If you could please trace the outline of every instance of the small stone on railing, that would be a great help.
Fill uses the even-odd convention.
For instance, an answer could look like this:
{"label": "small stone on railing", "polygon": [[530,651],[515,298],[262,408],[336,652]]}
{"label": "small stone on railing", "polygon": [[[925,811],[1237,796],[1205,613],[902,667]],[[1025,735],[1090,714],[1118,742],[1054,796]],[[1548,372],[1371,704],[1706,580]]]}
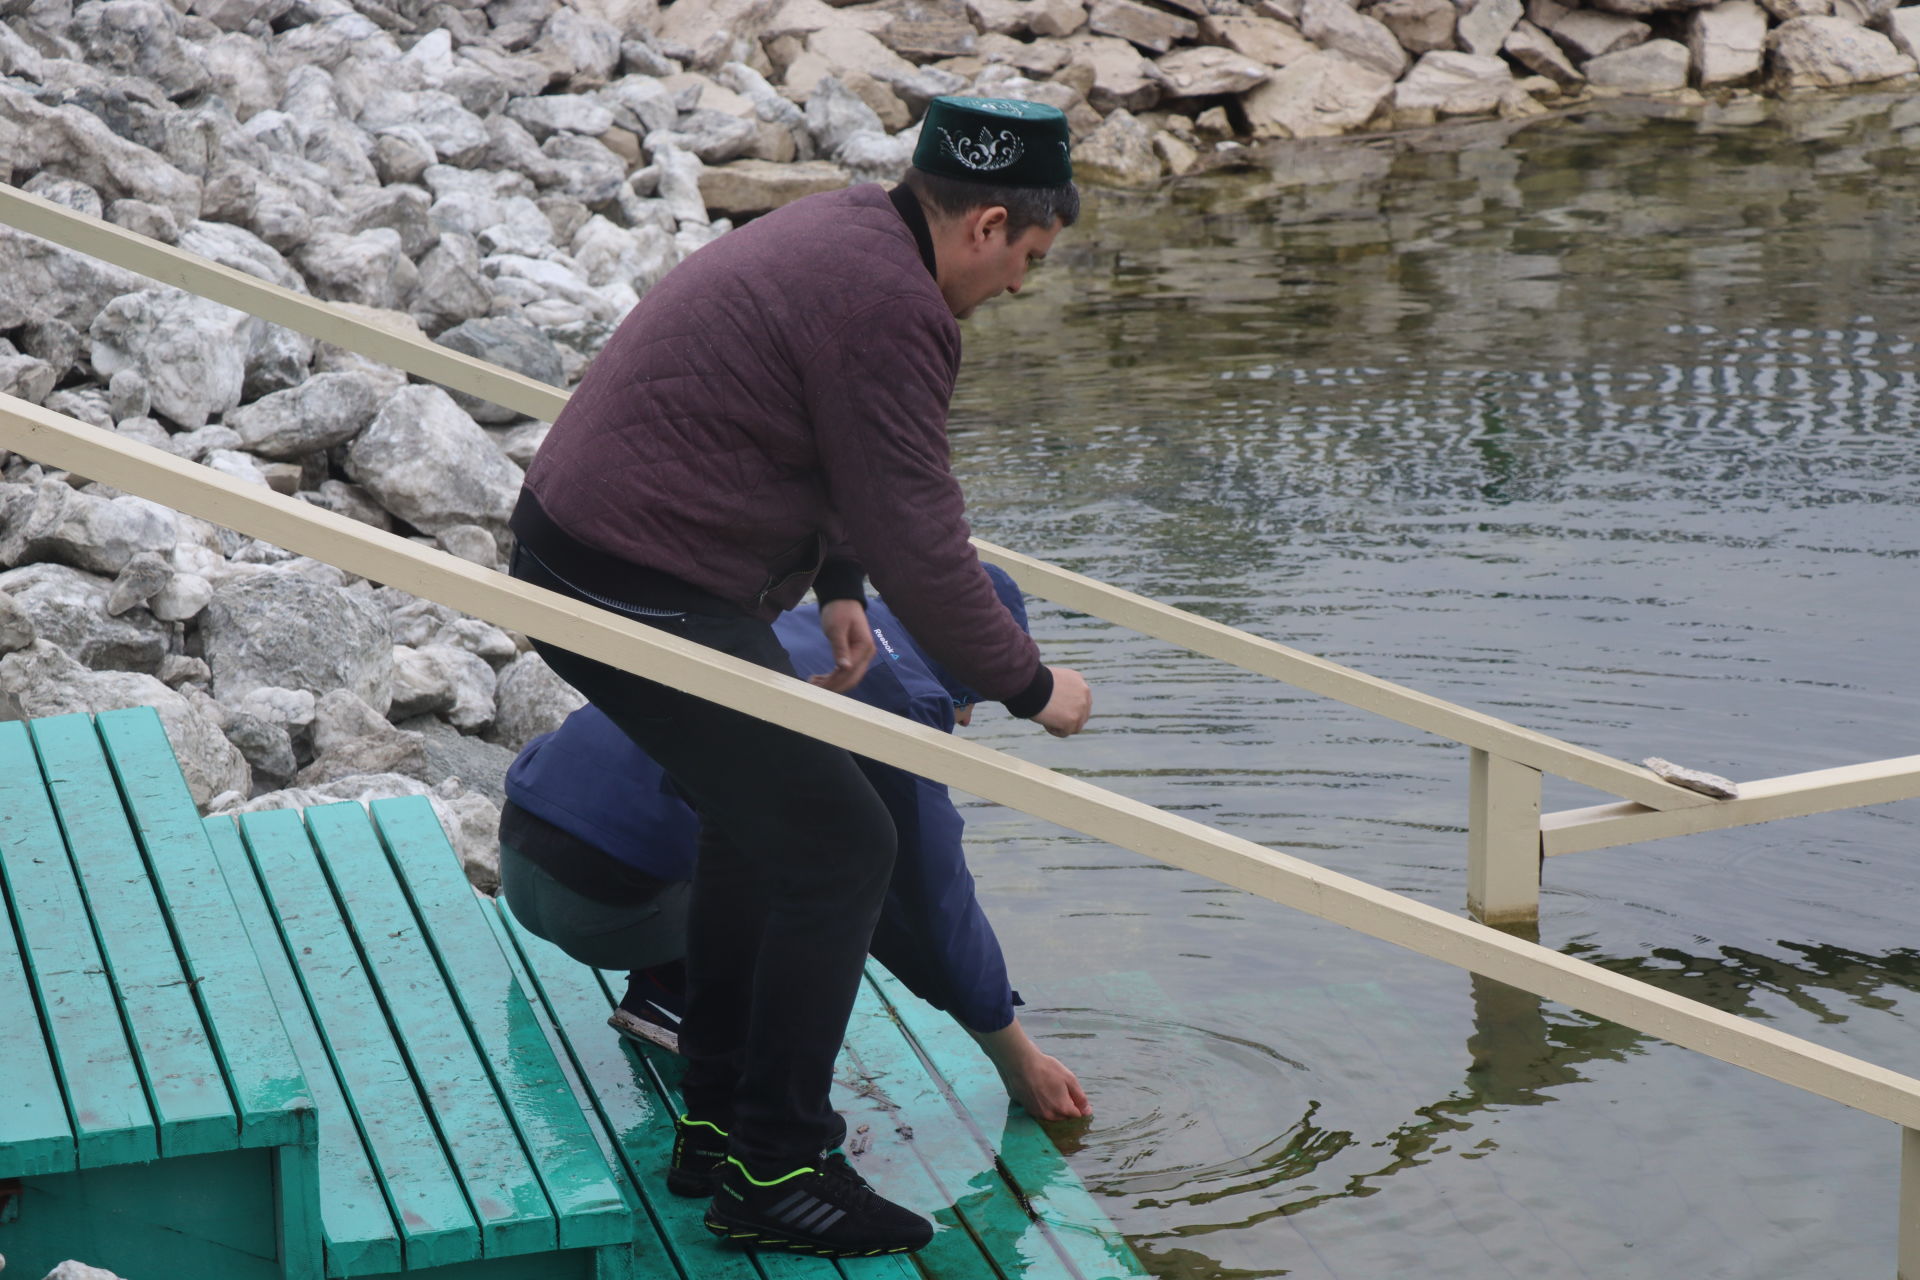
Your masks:
{"label": "small stone on railing", "polygon": [[1738,791],[1737,784],[1721,776],[1682,767],[1659,757],[1647,757],[1642,762],[1643,766],[1666,782],[1719,799],[1737,799]]}

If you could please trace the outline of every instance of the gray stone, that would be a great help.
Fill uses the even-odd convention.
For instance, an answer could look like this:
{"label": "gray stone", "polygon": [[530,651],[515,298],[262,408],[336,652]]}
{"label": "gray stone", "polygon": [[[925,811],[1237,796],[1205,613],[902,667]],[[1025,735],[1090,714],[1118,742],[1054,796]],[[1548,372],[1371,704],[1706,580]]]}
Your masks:
{"label": "gray stone", "polygon": [[45,362],[55,375],[56,382],[64,378],[79,363],[87,345],[84,335],[74,326],[56,317],[44,316],[28,323],[21,331],[17,340],[20,352]]}
{"label": "gray stone", "polygon": [[716,110],[701,108],[683,115],[672,131],[649,136],[669,139],[676,147],[695,153],[705,164],[722,164],[746,154],[760,136],[756,121],[732,116]]}
{"label": "gray stone", "polygon": [[83,330],[103,309],[115,297],[145,288],[149,282],[137,275],[0,225],[0,331],[16,329],[40,319],[55,318]]}
{"label": "gray stone", "polygon": [[1504,99],[1514,91],[1514,80],[1508,64],[1503,59],[1453,51],[1436,51],[1425,54],[1395,89],[1394,96],[1395,115],[1411,118],[1487,114],[1496,111]]}
{"label": "gray stone", "polygon": [[1833,15],[1862,26],[1871,27],[1885,34],[1889,16],[1895,11],[1897,0],[1833,0]]}
{"label": "gray stone", "polygon": [[1176,41],[1193,40],[1199,32],[1195,23],[1133,0],[1095,0],[1089,11],[1088,26],[1094,32],[1127,40],[1139,47],[1158,54],[1168,53]]}
{"label": "gray stone", "polygon": [[130,418],[147,418],[151,407],[150,391],[144,376],[136,368],[128,367],[115,372],[109,380],[109,410],[117,423]]}
{"label": "gray stone", "polygon": [[1830,16],[1833,11],[1833,0],[1762,0],[1763,5],[1779,23],[1784,23],[1800,17],[1819,16]]}
{"label": "gray stone", "polygon": [[1718,775],[1683,767],[1659,757],[1649,757],[1642,760],[1642,765],[1664,781],[1718,799],[1732,799],[1738,797],[1738,784]]}
{"label": "gray stone", "polygon": [[212,602],[213,586],[206,578],[194,573],[176,573],[165,586],[148,601],[148,609],[163,622],[187,622],[198,616]]}
{"label": "gray stone", "polygon": [[509,101],[505,114],[528,130],[538,142],[557,133],[566,132],[596,137],[615,126],[614,112],[591,96],[563,94],[516,98]]}
{"label": "gray stone", "polygon": [[404,310],[418,286],[418,271],[405,252],[401,235],[389,227],[378,227],[351,235],[325,231],[314,236],[296,257],[316,297],[391,310]]}
{"label": "gray stone", "polygon": [[452,525],[440,530],[436,535],[436,540],[442,549],[455,556],[486,568],[500,568],[500,558],[497,544],[492,533],[478,525]]}
{"label": "gray stone", "polygon": [[432,145],[419,130],[407,125],[395,125],[377,131],[372,159],[376,172],[383,183],[412,183],[417,181],[430,166],[438,162],[438,156]]}
{"label": "gray stone", "polygon": [[1593,86],[1637,93],[1670,92],[1686,87],[1691,58],[1685,45],[1670,40],[1653,40],[1632,48],[1592,59],[1583,69]]}
{"label": "gray stone", "polygon": [[386,720],[384,713],[348,689],[336,688],[320,694],[312,731],[315,759],[295,776],[297,786],[314,786],[356,775],[393,772],[426,780],[428,764],[423,736],[396,729]]}
{"label": "gray stone", "polygon": [[329,586],[289,572],[260,572],[220,584],[200,623],[204,656],[213,674],[215,696],[232,705],[260,688],[303,689],[323,698],[329,691],[348,690],[380,711],[390,703],[392,673],[391,636],[384,612],[355,592]]}
{"label": "gray stone", "polygon": [[120,572],[133,557],[143,552],[164,552],[170,550],[180,536],[178,518],[166,508],[148,500],[125,494],[109,499],[76,491],[62,481],[49,478],[34,488],[30,499],[14,498],[7,505],[8,524],[0,530],[0,563],[17,565],[46,559],[109,576]]}
{"label": "gray stone", "polygon": [[1920,58],[1920,7],[1903,7],[1897,9],[1889,16],[1887,34],[1897,50],[1910,58]]}
{"label": "gray stone", "polygon": [[197,428],[238,405],[243,392],[254,320],[244,313],[176,289],[161,287],[123,295],[104,308],[90,326],[91,361],[97,373],[109,379],[123,368],[133,368],[146,379],[153,409],[186,429]]}
{"label": "gray stone", "polygon": [[204,687],[210,683],[211,675],[210,670],[202,659],[182,654],[169,654],[163,659],[157,675],[163,684],[176,690],[187,684],[196,684]]}
{"label": "gray stone", "polygon": [[0,591],[0,654],[15,652],[31,644],[36,637],[32,620],[20,604],[4,591]]}
{"label": "gray stone", "polygon": [[196,46],[179,38],[180,16],[172,7],[154,0],[88,0],[76,7],[67,34],[79,43],[89,64],[147,78],[159,85],[169,98],[179,99],[206,88],[211,81]]}
{"label": "gray stone", "polygon": [[238,119],[244,121],[257,112],[278,105],[284,92],[284,71],[259,42],[246,35],[231,32],[200,44],[202,60],[210,79],[210,90],[225,100]]}
{"label": "gray stone", "polygon": [[256,790],[282,787],[294,778],[299,768],[292,739],[286,727],[243,713],[230,711],[223,729],[225,735],[247,760]]}
{"label": "gray stone", "polygon": [[1161,162],[1153,149],[1151,133],[1130,113],[1116,108],[1097,130],[1074,148],[1075,180],[1092,185],[1123,187],[1145,187],[1155,185],[1161,178]]}
{"label": "gray stone", "polygon": [[831,157],[853,135],[860,132],[885,132],[881,117],[863,100],[835,77],[823,77],[813,89],[805,106],[806,127],[819,154]]}
{"label": "gray stone", "polygon": [[1585,77],[1566,56],[1557,43],[1543,30],[1531,22],[1523,19],[1509,36],[1504,46],[1505,53],[1524,68],[1552,80],[1561,87],[1570,87],[1584,83]]}
{"label": "gray stone", "polygon": [[557,729],[567,716],[585,704],[585,698],[552,671],[536,653],[528,652],[516,657],[498,672],[496,682],[496,717],[488,738],[516,752],[534,737]]}
{"label": "gray stone", "polygon": [[663,11],[655,43],[664,51],[682,50],[688,63],[702,67],[717,67],[729,61],[741,61],[749,51],[746,46],[755,39],[777,5],[774,0],[676,0]]}
{"label": "gray stone", "polygon": [[38,640],[52,643],[88,668],[155,673],[167,651],[167,628],[143,609],[115,617],[108,612],[113,580],[64,565],[41,562],[0,573],[0,593],[9,594],[30,621]]}
{"label": "gray stone", "polygon": [[1710,7],[1696,11],[1689,20],[1687,41],[1696,81],[1702,88],[1741,83],[1759,74],[1763,66],[1769,22],[1766,10],[1752,0],[1724,0]]}
{"label": "gray stone", "polygon": [[31,356],[16,354],[8,356],[0,356],[0,394],[11,395],[39,405],[52,392],[58,377],[50,364]]}
{"label": "gray stone", "polygon": [[179,170],[152,150],[118,136],[99,118],[75,104],[50,108],[22,90],[0,80],[0,126],[14,125],[10,157],[16,170],[46,172],[84,182],[108,202],[132,197],[165,207],[182,221],[198,217],[201,197],[200,180]]}
{"label": "gray stone", "polygon": [[[1455,30],[1459,12],[1452,0],[1387,0],[1368,9],[1368,14],[1386,26],[1409,53],[1417,56],[1431,51],[1453,49],[1455,40]],[[1291,31],[1287,24],[1261,19],[1281,31]]]}
{"label": "gray stone", "polygon": [[1272,79],[1240,98],[1255,138],[1299,138],[1336,136],[1365,126],[1390,98],[1395,80],[1375,68],[1332,51],[1324,51],[1299,60],[1276,73]]}
{"label": "gray stone", "polygon": [[492,666],[482,657],[466,649],[451,645],[431,645],[418,652],[440,665],[449,684],[450,702],[444,714],[447,722],[463,733],[480,735],[492,724],[496,714],[496,674]]}
{"label": "gray stone", "polygon": [[129,231],[166,244],[176,244],[180,235],[180,224],[172,211],[162,206],[139,200],[119,199],[107,207],[105,216],[107,220]]}
{"label": "gray stone", "polygon": [[1592,0],[1596,7],[1629,17],[1644,17],[1663,12],[1682,12],[1710,5],[1715,0]]}
{"label": "gray stone", "polygon": [[611,123],[627,129],[643,137],[653,132],[673,129],[679,113],[671,92],[654,77],[636,75],[625,77],[606,86],[594,95],[595,100],[610,112]]}
{"label": "gray stone", "polygon": [[515,752],[477,737],[464,734],[446,722],[430,715],[395,721],[397,728],[421,734],[425,740],[430,777],[441,779],[458,778],[472,793],[484,797],[497,808],[505,804],[505,775],[517,757]]}
{"label": "gray stone", "polygon": [[1180,97],[1214,96],[1244,92],[1264,82],[1271,73],[1269,68],[1251,58],[1228,49],[1213,47],[1190,47],[1176,50],[1155,61],[1169,95]]}
{"label": "gray stone", "polygon": [[297,496],[309,503],[388,532],[394,531],[392,517],[359,486],[333,479],[322,480],[317,490],[300,492]]}
{"label": "gray stone", "polygon": [[106,607],[109,616],[121,616],[137,606],[143,606],[170,583],[175,573],[171,564],[155,552],[142,552],[132,557],[113,582]]}
{"label": "gray stone", "polygon": [[[679,226],[706,225],[710,220],[706,198],[705,166],[697,156],[673,146],[666,135],[649,135],[648,148],[653,164],[659,171],[659,195],[666,203]],[[734,164],[765,163],[738,161]]]}
{"label": "gray stone", "polygon": [[86,387],[55,391],[46,398],[44,406],[51,410],[105,430],[112,429],[115,424],[106,394],[97,388]]}
{"label": "gray stone", "polygon": [[243,227],[229,223],[195,220],[184,227],[177,236],[180,248],[298,293],[308,293],[305,281],[280,252],[262,238]]}
{"label": "gray stone", "polygon": [[389,398],[374,422],[348,445],[343,458],[349,478],[365,487],[388,511],[428,534],[453,524],[479,524],[502,531],[519,493],[523,474],[497,450],[479,426],[439,387],[411,386]]}
{"label": "gray stone", "polygon": [[613,77],[621,56],[621,33],[614,25],[569,6],[560,6],[548,18],[530,56],[549,65],[574,90],[600,87]]}
{"label": "gray stone", "polygon": [[36,174],[21,186],[23,190],[87,216],[98,218],[104,216],[104,205],[99,195],[91,186],[70,178],[59,177],[44,171]]}
{"label": "gray stone", "polygon": [[[195,804],[204,806],[217,794],[234,790],[244,795],[252,788],[246,758],[226,738],[219,725],[180,694],[150,675],[128,671],[90,671],[53,643],[41,639],[30,646],[0,658],[0,719],[25,719],[83,712],[94,714],[131,707],[151,707],[158,714]],[[53,1274],[61,1280],[97,1280],[84,1272],[63,1274],[58,1267]]]}
{"label": "gray stone", "polygon": [[850,181],[847,171],[829,160],[780,164],[743,158],[728,165],[702,169],[698,176],[700,195],[706,207],[727,215],[749,215],[766,212],[813,193],[844,188]]}
{"label": "gray stone", "polygon": [[344,443],[366,427],[380,407],[378,390],[370,377],[352,372],[318,373],[295,388],[278,392],[231,411],[223,423],[238,434],[244,448],[265,458],[291,460]]}
{"label": "gray stone", "polygon": [[1523,16],[1522,0],[1477,0],[1471,8],[1462,13],[1457,25],[1456,38],[1459,48],[1470,54],[1488,58],[1497,58],[1508,36]]}
{"label": "gray stone", "polygon": [[835,161],[846,173],[851,183],[876,182],[890,184],[900,181],[911,164],[918,142],[919,131],[917,127],[891,136],[879,131],[862,131],[848,138],[835,155]]}
{"label": "gray stone", "polygon": [[1901,53],[1887,36],[1862,28],[1840,17],[1803,17],[1776,26],[1769,37],[1772,76],[1785,88],[1828,87],[1879,82],[1915,74],[1915,60]]}
{"label": "gray stone", "polygon": [[1647,41],[1653,34],[1649,25],[1624,16],[1588,10],[1572,10],[1545,29],[1572,57],[1581,62],[1634,47]]}
{"label": "gray stone", "polygon": [[401,125],[412,130],[431,146],[439,159],[450,164],[462,165],[476,162],[487,150],[488,139],[484,121],[450,93],[434,90],[410,91],[388,90],[374,94],[360,114],[358,125],[370,134]]}
{"label": "gray stone", "polygon": [[1357,12],[1343,0],[1305,0],[1301,12],[1301,28],[1306,36],[1327,51],[1341,54],[1353,61],[1395,79],[1404,73],[1409,63],[1408,55],[1388,28],[1378,21]]}
{"label": "gray stone", "polygon": [[490,314],[493,305],[494,289],[483,271],[479,248],[472,237],[455,233],[443,233],[439,241],[421,262],[419,269],[420,283],[411,314],[427,333],[436,334],[463,321]]}
{"label": "gray stone", "polygon": [[549,138],[540,149],[553,165],[553,178],[543,186],[551,193],[567,197],[590,207],[601,207],[614,200],[625,179],[627,168],[625,160],[598,139],[563,133]]}
{"label": "gray stone", "polygon": [[[555,386],[563,385],[563,363],[553,342],[532,325],[514,317],[473,318],[441,333],[435,341],[446,347]],[[517,412],[456,391],[452,401],[478,422],[508,422],[518,418]]]}
{"label": "gray stone", "polygon": [[411,717],[436,716],[452,707],[455,695],[453,678],[442,662],[431,654],[405,645],[394,645],[393,699],[386,714],[397,723]]}
{"label": "gray stone", "polygon": [[1070,43],[1074,50],[1072,61],[1062,75],[1067,75],[1077,66],[1083,66],[1092,76],[1092,83],[1082,91],[1094,109],[1104,114],[1118,108],[1137,113],[1151,108],[1159,101],[1162,89],[1155,66],[1128,42],[1117,38],[1091,35],[1076,38]]}
{"label": "gray stone", "polygon": [[396,184],[374,190],[347,203],[350,219],[346,229],[351,234],[382,227],[393,230],[400,236],[402,252],[410,259],[417,259],[431,249],[437,241],[439,233],[431,224],[428,213],[433,200],[424,187]]}

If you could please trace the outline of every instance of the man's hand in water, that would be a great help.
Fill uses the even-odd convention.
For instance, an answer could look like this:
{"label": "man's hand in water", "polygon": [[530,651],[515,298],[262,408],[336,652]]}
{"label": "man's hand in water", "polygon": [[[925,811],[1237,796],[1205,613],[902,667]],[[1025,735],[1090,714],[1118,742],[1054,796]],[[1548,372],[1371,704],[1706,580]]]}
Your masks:
{"label": "man's hand in water", "polygon": [[864,605],[850,599],[828,601],[819,608],[821,630],[831,643],[835,664],[833,671],[809,677],[811,683],[832,692],[846,692],[863,679],[877,651]]}
{"label": "man's hand in water", "polygon": [[1010,1096],[1039,1121],[1083,1119],[1092,1116],[1092,1108],[1073,1071],[1054,1057],[1041,1051],[1016,1019],[1005,1028],[992,1033],[970,1032],[994,1064]]}

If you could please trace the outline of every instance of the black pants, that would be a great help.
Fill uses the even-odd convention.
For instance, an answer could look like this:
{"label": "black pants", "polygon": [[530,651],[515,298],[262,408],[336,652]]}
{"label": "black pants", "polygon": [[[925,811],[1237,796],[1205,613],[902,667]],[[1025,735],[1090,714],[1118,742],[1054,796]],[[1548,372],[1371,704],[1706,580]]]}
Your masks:
{"label": "black pants", "polygon": [[[849,752],[538,641],[540,656],[666,770],[702,816],[702,834],[688,918],[688,1002],[680,1039],[688,1065],[682,1092],[690,1114],[730,1129],[733,1153],[759,1170],[789,1169],[840,1143],[846,1128],[828,1101],[832,1075],[895,858],[896,836],[892,818]],[[792,674],[791,664],[769,625],[742,614],[677,613],[663,616],[613,605],[628,617],[768,668]],[[514,557],[515,578],[585,599],[523,550]]]}

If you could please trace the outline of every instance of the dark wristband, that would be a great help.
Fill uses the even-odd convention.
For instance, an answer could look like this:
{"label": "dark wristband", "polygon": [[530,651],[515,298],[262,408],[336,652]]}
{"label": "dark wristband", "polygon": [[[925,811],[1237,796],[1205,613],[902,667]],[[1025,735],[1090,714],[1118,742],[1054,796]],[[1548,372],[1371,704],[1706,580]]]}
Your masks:
{"label": "dark wristband", "polygon": [[852,599],[865,607],[864,572],[859,562],[846,559],[828,559],[823,563],[814,580],[813,588],[817,601],[822,605],[837,600]]}
{"label": "dark wristband", "polygon": [[1015,718],[1031,719],[1039,714],[1051,699],[1054,681],[1051,670],[1042,663],[1027,687],[1013,698],[1004,700],[1003,704]]}

